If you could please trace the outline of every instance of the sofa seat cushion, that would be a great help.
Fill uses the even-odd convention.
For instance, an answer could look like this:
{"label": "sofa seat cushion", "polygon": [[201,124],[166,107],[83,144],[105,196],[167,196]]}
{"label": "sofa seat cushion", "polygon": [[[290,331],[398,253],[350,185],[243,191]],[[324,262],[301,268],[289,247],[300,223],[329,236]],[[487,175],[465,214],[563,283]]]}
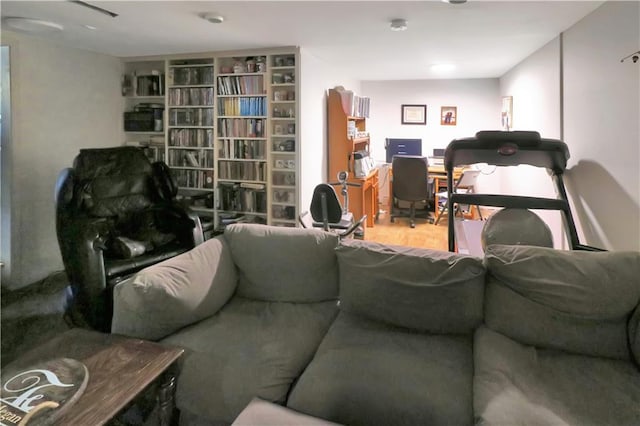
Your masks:
{"label": "sofa seat cushion", "polygon": [[344,240],[336,250],[339,268],[341,309],[394,325],[434,333],[471,333],[482,323],[485,269],[480,259],[448,252],[382,244],[367,241]]}
{"label": "sofa seat cushion", "polygon": [[237,292],[239,296],[260,300],[278,302],[315,302],[338,299],[338,276],[336,256],[334,250],[339,240],[336,234],[313,229],[291,228],[253,224],[235,224],[226,227],[224,235],[229,243],[234,262],[238,269],[239,279]]}
{"label": "sofa seat cushion", "polygon": [[472,378],[473,374],[472,335],[443,335],[425,334],[371,320],[346,312],[341,312],[329,330],[312,361],[302,375],[292,391],[286,406],[294,410],[342,424],[354,425],[459,425],[472,424]]}
{"label": "sofa seat cushion", "polygon": [[640,252],[602,252],[566,251],[540,247],[493,245],[487,248],[485,263],[488,273],[485,300],[485,321],[490,328],[522,343],[545,348],[564,350],[586,355],[601,356],[625,360],[630,358],[627,324],[629,317],[640,301]]}
{"label": "sofa seat cushion", "polygon": [[184,347],[186,351],[180,359],[180,372],[177,383],[176,404],[178,408],[214,422],[231,423],[254,397],[277,403],[284,404],[291,384],[309,362],[337,312],[336,301],[305,304],[267,302],[251,300],[235,296],[216,315],[184,329],[165,339],[167,343]]}
{"label": "sofa seat cushion", "polygon": [[474,352],[474,411],[477,424],[489,425],[640,425],[640,371],[629,361],[593,357],[523,345],[486,327],[476,330]]}

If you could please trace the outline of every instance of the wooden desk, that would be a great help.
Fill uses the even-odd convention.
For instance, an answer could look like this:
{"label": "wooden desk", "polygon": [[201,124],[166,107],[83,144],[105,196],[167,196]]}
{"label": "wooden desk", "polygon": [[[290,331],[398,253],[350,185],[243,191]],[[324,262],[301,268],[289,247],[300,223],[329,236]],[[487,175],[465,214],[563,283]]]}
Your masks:
{"label": "wooden desk", "polygon": [[376,167],[366,178],[355,178],[349,177],[348,182],[359,184],[360,187],[348,186],[349,209],[353,214],[355,220],[359,220],[365,213],[367,215],[366,224],[367,227],[373,227],[378,213],[378,177],[379,173]]}
{"label": "wooden desk", "polygon": [[[437,194],[440,192],[447,191],[447,174],[444,165],[428,165],[428,177],[433,179],[433,185],[435,197],[434,198],[434,204],[436,213],[437,213],[438,199]],[[392,168],[389,166],[389,203],[387,209],[391,211],[393,200],[393,189]],[[455,183],[460,177],[465,168],[463,167],[454,167],[453,179]]]}

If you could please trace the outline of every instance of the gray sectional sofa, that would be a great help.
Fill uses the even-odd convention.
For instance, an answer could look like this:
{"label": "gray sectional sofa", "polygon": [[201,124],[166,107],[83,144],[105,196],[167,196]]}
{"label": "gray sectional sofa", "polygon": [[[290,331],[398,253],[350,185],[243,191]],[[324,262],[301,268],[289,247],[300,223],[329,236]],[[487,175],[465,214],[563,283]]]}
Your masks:
{"label": "gray sectional sofa", "polygon": [[384,245],[356,240],[340,240],[333,234],[321,231],[243,224],[228,226],[223,235],[209,240],[187,253],[148,268],[115,288],[112,332],[179,345],[187,349],[180,362],[176,399],[181,424],[320,424],[324,421],[351,425],[543,425],[640,425],[640,252],[573,252],[526,246],[490,246],[484,259],[444,252]]}

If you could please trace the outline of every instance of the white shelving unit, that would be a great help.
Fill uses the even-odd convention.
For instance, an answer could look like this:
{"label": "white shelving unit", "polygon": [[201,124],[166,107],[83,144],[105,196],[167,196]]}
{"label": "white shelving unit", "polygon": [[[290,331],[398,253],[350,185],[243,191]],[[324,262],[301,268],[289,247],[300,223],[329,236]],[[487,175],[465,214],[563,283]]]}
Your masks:
{"label": "white shelving unit", "polygon": [[284,226],[296,226],[299,213],[299,170],[299,157],[298,118],[299,112],[297,106],[297,55],[293,54],[275,54],[269,56],[270,76],[270,137],[270,158],[271,180],[270,215],[272,220],[272,224]]}
{"label": "white shelving unit", "polygon": [[136,120],[130,120],[130,128],[124,127],[126,144],[144,147],[147,155],[152,161],[164,160],[164,154],[165,136],[163,119],[164,115],[160,108],[158,108],[159,119],[151,123],[146,120],[140,120],[141,117],[150,114],[146,112],[136,113],[135,110],[148,110],[147,106],[165,107],[165,60],[143,60],[126,63],[122,83],[122,91],[125,101],[125,112],[132,113],[128,118],[132,115],[139,115]]}
{"label": "white shelving unit", "polygon": [[155,103],[164,106],[162,131],[142,132],[126,132],[125,142],[142,145],[170,166],[178,183],[180,197],[197,212],[210,235],[231,223],[240,222],[262,223],[283,226],[297,226],[299,207],[299,113],[298,96],[299,54],[297,48],[276,48],[259,50],[141,58],[135,58],[125,64],[125,72],[129,81],[147,74],[162,76],[157,86],[162,88],[162,94],[140,96],[132,84],[123,86],[123,95],[126,87],[126,110],[130,112],[137,103]]}
{"label": "white shelving unit", "polygon": [[200,217],[205,233],[212,231],[215,223],[214,197],[215,185],[215,150],[214,146],[215,132],[215,96],[214,57],[209,57],[184,59],[168,59],[167,64],[167,134],[166,154],[167,163],[172,169],[179,188],[179,195]]}

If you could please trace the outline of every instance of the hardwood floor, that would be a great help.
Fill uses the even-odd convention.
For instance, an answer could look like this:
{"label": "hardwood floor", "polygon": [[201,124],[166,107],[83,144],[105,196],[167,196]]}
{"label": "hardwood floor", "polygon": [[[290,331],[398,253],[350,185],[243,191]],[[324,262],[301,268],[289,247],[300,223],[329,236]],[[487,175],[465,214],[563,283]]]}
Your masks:
{"label": "hardwood floor", "polygon": [[416,219],[416,228],[410,228],[408,219],[400,218],[396,218],[395,223],[391,223],[388,212],[380,212],[379,220],[374,227],[366,227],[365,236],[365,240],[374,241],[387,244],[399,245],[422,248],[427,248],[447,251],[448,247],[447,230],[447,221],[446,216],[442,218],[438,225],[429,224],[425,219]]}

